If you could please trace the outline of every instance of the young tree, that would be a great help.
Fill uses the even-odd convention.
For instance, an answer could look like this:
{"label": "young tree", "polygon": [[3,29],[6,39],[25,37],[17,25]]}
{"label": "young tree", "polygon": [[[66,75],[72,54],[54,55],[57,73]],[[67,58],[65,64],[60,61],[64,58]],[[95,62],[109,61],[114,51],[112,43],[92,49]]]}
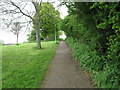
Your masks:
{"label": "young tree", "polygon": [[22,27],[20,23],[21,22],[14,22],[11,30],[10,31],[14,34],[16,35],[17,41],[16,39],[16,44],[18,44],[18,40],[20,31]]}

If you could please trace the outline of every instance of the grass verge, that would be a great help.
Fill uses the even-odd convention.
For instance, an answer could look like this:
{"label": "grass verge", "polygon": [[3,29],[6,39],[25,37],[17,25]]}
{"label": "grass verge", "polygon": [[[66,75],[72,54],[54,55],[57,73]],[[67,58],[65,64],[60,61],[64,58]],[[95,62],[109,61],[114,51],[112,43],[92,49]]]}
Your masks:
{"label": "grass verge", "polygon": [[54,55],[55,53],[55,49],[57,45],[53,42],[52,41],[50,42],[43,42],[42,44],[42,48],[44,49],[39,50],[36,48],[36,44],[34,43],[25,44],[17,45],[6,46],[2,46],[3,51],[2,54],[2,87],[5,88],[39,88],[43,80],[48,67],[48,65],[50,61]]}

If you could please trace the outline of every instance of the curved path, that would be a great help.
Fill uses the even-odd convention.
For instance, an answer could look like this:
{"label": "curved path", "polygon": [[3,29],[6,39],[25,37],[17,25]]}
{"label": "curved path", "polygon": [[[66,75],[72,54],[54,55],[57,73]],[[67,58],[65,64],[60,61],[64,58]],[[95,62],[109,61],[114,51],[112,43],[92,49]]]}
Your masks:
{"label": "curved path", "polygon": [[73,63],[72,59],[72,55],[70,49],[67,45],[65,41],[61,41],[56,51],[56,53],[52,62],[50,63],[48,71],[45,78],[43,82],[42,88],[92,88],[94,87],[90,84],[90,80],[89,79],[83,71],[79,70],[76,68],[75,63]]}

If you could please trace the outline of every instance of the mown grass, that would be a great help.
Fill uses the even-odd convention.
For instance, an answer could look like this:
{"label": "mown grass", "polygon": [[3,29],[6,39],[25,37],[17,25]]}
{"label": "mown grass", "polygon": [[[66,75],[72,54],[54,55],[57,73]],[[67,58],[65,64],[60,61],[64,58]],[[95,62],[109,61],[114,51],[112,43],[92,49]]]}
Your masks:
{"label": "mown grass", "polygon": [[53,42],[52,41],[50,42],[43,42],[42,45],[43,49],[39,50],[36,48],[36,44],[35,43],[23,44],[19,45],[3,46],[2,47],[3,52],[2,53],[2,87],[5,88],[38,88],[40,87],[43,80],[48,67],[48,65],[50,61],[54,55],[55,53],[55,49],[57,45]]}

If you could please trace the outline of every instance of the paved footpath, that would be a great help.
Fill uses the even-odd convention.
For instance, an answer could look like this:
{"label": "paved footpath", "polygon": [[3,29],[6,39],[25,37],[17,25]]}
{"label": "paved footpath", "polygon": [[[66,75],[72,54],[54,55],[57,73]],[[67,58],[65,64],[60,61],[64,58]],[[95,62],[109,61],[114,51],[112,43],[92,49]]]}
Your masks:
{"label": "paved footpath", "polygon": [[70,49],[67,45],[65,41],[61,41],[57,48],[56,53],[52,62],[50,63],[48,71],[42,85],[42,88],[92,88],[94,87],[90,84],[90,80],[89,79],[83,71],[77,69],[75,65],[75,63],[73,63],[72,59],[72,55]]}

